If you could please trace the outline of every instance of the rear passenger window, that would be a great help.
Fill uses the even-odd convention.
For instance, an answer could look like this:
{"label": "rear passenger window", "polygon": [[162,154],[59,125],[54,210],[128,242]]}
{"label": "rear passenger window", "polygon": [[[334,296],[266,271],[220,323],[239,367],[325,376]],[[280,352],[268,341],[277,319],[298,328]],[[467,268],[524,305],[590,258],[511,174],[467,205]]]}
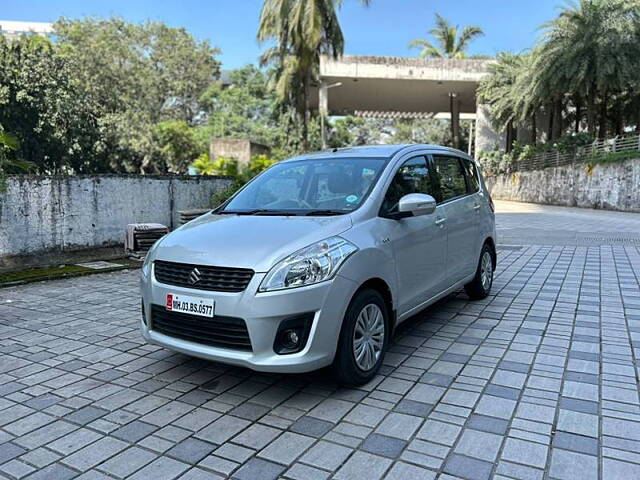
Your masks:
{"label": "rear passenger window", "polygon": [[466,160],[462,160],[463,167],[465,171],[467,178],[467,193],[475,193],[479,191],[480,187],[476,165],[472,161]]}
{"label": "rear passenger window", "polygon": [[435,171],[436,169],[438,187],[435,197],[438,203],[462,196],[467,194],[467,188],[465,174],[459,159],[455,157],[445,156],[437,156],[433,156]]}
{"label": "rear passenger window", "polygon": [[425,156],[418,156],[406,161],[397,171],[386,193],[381,210],[383,214],[396,213],[398,209],[399,200],[405,195],[415,193],[431,194],[431,179],[429,169]]}

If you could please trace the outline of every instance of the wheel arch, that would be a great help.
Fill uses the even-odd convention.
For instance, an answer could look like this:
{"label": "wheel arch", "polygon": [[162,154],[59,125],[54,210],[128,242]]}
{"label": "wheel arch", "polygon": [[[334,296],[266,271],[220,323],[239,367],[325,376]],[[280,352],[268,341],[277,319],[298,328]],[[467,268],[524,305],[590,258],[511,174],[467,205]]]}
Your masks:
{"label": "wheel arch", "polygon": [[366,289],[371,289],[376,291],[381,294],[385,302],[387,308],[388,320],[389,338],[391,338],[396,325],[396,310],[394,306],[393,296],[390,287],[386,281],[378,277],[374,277],[363,282],[353,295],[354,297],[359,292]]}
{"label": "wheel arch", "polygon": [[488,245],[490,246],[493,265],[493,269],[495,270],[497,265],[497,254],[496,245],[494,239],[491,237],[487,237],[484,242],[483,245]]}

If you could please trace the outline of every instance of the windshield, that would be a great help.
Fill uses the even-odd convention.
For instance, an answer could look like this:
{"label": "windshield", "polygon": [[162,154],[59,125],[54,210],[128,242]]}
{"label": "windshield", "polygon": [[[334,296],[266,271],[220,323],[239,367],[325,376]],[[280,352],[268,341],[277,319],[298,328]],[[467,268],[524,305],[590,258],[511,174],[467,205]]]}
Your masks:
{"label": "windshield", "polygon": [[327,215],[336,215],[351,212],[361,205],[375,184],[386,163],[386,158],[327,158],[287,162],[274,165],[251,182],[234,197],[218,213],[257,214]]}

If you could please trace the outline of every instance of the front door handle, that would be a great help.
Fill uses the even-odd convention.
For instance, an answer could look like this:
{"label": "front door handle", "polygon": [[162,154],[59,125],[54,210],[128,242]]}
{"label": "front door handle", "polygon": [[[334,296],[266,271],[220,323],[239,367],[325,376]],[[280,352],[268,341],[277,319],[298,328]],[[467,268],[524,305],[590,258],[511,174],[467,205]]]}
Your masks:
{"label": "front door handle", "polygon": [[479,204],[474,204],[473,208],[475,211],[479,211],[481,207]]}
{"label": "front door handle", "polygon": [[442,227],[443,227],[446,222],[447,219],[445,218],[439,218],[435,220],[435,225]]}

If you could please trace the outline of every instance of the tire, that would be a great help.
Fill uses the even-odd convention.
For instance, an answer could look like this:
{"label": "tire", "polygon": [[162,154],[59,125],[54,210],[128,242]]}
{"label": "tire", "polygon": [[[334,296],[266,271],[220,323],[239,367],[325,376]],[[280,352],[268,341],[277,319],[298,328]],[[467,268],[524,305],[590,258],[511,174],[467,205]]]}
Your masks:
{"label": "tire", "polygon": [[[389,339],[389,315],[387,307],[381,294],[372,288],[358,291],[350,303],[344,318],[333,365],[334,374],[340,383],[350,385],[362,385],[371,380],[377,373],[383,361]],[[367,318],[370,323],[367,326]]]}
{"label": "tire", "polygon": [[486,298],[490,293],[493,281],[493,250],[489,244],[485,244],[481,252],[475,276],[473,280],[464,286],[467,295],[473,300],[478,300]]}

